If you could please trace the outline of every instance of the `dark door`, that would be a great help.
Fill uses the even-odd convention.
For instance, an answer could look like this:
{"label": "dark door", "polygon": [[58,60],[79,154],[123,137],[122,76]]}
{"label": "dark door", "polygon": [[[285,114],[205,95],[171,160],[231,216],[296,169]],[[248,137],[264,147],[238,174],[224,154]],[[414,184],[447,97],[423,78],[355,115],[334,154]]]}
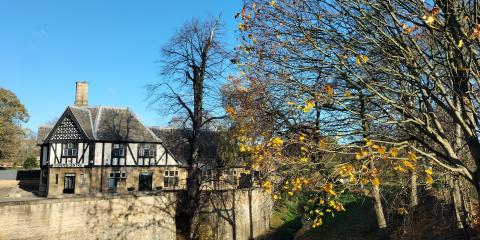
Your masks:
{"label": "dark door", "polygon": [[75,192],[75,174],[65,174],[64,181],[64,193],[68,193],[70,194]]}
{"label": "dark door", "polygon": [[152,173],[140,173],[139,178],[139,191],[151,191],[152,189]]}

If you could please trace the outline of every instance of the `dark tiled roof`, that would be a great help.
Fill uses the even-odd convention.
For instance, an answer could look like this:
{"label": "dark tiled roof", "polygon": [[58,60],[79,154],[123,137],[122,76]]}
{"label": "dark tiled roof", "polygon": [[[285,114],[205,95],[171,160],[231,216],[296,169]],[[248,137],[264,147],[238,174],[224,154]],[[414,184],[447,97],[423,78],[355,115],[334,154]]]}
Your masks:
{"label": "dark tiled roof", "polygon": [[[144,125],[138,117],[127,108],[123,108],[105,107],[101,106],[97,107],[81,107],[69,106],[66,111],[67,114],[70,111],[84,133],[90,140],[105,141],[111,142],[116,141],[143,142],[162,142],[149,128]],[[40,127],[38,131],[37,144],[42,144],[46,139],[53,127]]]}
{"label": "dark tiled roof", "polygon": [[[188,129],[175,129],[169,128],[149,127],[158,137],[162,139],[165,146],[179,161],[186,163],[190,156],[191,146],[188,140],[190,135],[191,137],[192,131]],[[214,161],[218,161],[218,142],[216,138],[216,131],[209,131],[205,130],[200,132],[200,151],[199,153],[201,162],[210,164]]]}

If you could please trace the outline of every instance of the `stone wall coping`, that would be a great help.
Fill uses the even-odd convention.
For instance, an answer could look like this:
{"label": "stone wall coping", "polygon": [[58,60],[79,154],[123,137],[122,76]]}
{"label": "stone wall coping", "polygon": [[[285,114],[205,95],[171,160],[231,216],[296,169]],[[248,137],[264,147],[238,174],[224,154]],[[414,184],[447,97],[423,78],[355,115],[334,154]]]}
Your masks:
{"label": "stone wall coping", "polygon": [[102,200],[121,199],[136,198],[146,196],[160,196],[171,195],[176,193],[179,191],[169,190],[165,190],[160,192],[140,192],[123,194],[119,194],[103,193],[91,195],[62,195],[62,197],[36,197],[38,198],[15,200],[14,198],[10,201],[6,201],[0,202],[0,207],[4,206],[21,205],[26,205],[26,204],[30,205],[45,204],[61,202],[74,202],[94,200]]}

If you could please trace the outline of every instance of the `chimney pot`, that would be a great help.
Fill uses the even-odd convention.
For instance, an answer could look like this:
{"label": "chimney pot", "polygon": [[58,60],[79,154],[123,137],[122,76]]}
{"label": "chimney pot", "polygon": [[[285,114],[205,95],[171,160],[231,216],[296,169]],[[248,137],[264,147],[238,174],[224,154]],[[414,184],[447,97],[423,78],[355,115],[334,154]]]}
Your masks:
{"label": "chimney pot", "polygon": [[88,105],[88,82],[86,81],[80,82],[82,81],[77,81],[76,83],[76,87],[75,106],[80,107],[84,107]]}

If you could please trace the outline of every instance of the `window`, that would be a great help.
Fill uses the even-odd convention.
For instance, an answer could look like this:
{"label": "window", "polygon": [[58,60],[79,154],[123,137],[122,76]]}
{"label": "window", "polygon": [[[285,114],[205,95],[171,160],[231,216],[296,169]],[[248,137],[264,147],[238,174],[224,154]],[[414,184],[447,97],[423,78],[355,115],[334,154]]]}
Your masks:
{"label": "window", "polygon": [[113,152],[112,154],[114,158],[123,157],[125,157],[125,145],[123,144],[113,144]]}
{"label": "window", "polygon": [[146,172],[144,172],[139,174],[139,191],[151,191],[152,189],[152,173]]}
{"label": "window", "polygon": [[62,156],[65,157],[73,157],[77,156],[77,144],[75,143],[64,143],[66,144],[62,144],[63,148]]}
{"label": "window", "polygon": [[58,184],[58,177],[59,177],[57,173],[55,179],[55,184]]}
{"label": "window", "polygon": [[155,146],[152,144],[142,144],[141,146],[140,144],[138,155],[140,157],[155,157]]}
{"label": "window", "polygon": [[83,186],[84,180],[84,174],[80,174],[80,184],[82,184]]}
{"label": "window", "polygon": [[111,172],[110,171],[108,182],[108,187],[110,191],[115,192],[116,192],[116,189],[119,182],[124,182],[126,178],[126,173],[119,170],[115,170]]}
{"label": "window", "polygon": [[238,184],[237,171],[233,169],[226,169],[228,170],[224,170],[225,177],[224,179],[225,183],[232,185],[236,185]]}
{"label": "window", "polygon": [[179,179],[178,174],[178,170],[165,170],[164,175],[164,187],[177,187],[178,185]]}

